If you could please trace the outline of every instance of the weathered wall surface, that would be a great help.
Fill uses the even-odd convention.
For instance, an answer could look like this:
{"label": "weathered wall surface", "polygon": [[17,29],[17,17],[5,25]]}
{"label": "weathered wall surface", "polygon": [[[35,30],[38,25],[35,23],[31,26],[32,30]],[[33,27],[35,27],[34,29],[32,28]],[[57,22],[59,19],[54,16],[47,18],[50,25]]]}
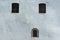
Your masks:
{"label": "weathered wall surface", "polygon": [[[58,0],[0,0],[0,40],[60,40],[59,36],[60,38],[60,1]],[[16,14],[17,13],[13,14],[15,13],[11,13],[11,7],[12,3],[15,3],[13,2],[18,3],[19,3],[19,8],[20,12]],[[38,13],[39,9],[38,11],[39,7],[39,5],[38,7],[39,3],[46,3],[46,13],[44,14],[39,14],[39,11]],[[37,28],[39,31],[39,36],[40,37],[36,38],[31,37],[31,31],[33,28]]]}

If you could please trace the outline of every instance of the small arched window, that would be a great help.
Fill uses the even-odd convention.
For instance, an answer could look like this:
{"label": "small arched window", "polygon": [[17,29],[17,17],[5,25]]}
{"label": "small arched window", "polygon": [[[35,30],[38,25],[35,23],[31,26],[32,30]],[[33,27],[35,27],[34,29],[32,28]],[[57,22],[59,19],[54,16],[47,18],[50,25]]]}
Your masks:
{"label": "small arched window", "polygon": [[46,13],[46,4],[44,3],[40,3],[39,6],[39,13]]}
{"label": "small arched window", "polygon": [[33,28],[32,31],[32,37],[39,37],[39,30],[37,28]]}
{"label": "small arched window", "polygon": [[12,13],[19,13],[19,3],[12,3]]}

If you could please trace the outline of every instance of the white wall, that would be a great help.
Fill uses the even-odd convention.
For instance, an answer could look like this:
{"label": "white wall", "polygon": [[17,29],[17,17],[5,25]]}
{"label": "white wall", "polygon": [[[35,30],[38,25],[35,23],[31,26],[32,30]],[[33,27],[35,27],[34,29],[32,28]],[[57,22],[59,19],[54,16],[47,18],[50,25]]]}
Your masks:
{"label": "white wall", "polygon": [[[60,8],[60,5],[59,7],[60,4],[59,5],[60,2],[59,0],[0,0],[0,40],[60,40],[59,36],[60,38],[60,31],[59,33],[60,29],[60,24],[59,26],[60,22],[60,10],[59,12]],[[11,7],[12,3],[14,3],[15,2],[19,3],[20,6],[19,7],[20,12],[16,14],[17,13],[13,14],[15,13],[11,13]],[[46,11],[48,11],[44,14],[39,14],[38,10],[39,12],[38,8],[39,10],[38,5],[40,3],[46,3],[46,8],[47,6]],[[39,31],[39,36],[40,37],[36,38],[31,37],[31,31],[33,28],[37,28]]]}

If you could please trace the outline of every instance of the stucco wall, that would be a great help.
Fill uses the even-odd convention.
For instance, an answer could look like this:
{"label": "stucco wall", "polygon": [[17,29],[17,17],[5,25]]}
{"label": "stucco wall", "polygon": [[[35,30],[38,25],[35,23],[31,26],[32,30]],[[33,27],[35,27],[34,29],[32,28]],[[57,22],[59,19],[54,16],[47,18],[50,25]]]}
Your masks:
{"label": "stucco wall", "polygon": [[[59,12],[60,8],[60,5],[59,7],[60,4],[59,5],[60,2],[59,0],[0,0],[0,40],[59,40],[60,38],[59,39],[60,35],[60,31],[59,33],[60,29],[60,10]],[[19,3],[19,13],[11,13],[12,8],[11,10],[12,3],[15,3],[13,2],[17,3],[16,2]],[[44,14],[39,14],[39,9],[38,11],[39,7],[39,3],[46,3],[46,13]],[[39,31],[39,37],[37,38],[31,37],[31,31],[33,28],[37,28]]]}

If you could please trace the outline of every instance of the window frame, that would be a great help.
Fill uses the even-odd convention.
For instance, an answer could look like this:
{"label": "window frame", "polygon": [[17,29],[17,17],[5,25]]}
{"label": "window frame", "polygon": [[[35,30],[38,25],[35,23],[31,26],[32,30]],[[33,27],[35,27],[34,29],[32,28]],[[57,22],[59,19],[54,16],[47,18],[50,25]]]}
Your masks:
{"label": "window frame", "polygon": [[[34,37],[39,37],[39,30],[37,28],[33,28],[32,31],[31,36]],[[33,31],[36,30],[37,31],[37,35],[36,33],[37,36],[33,36]]]}
{"label": "window frame", "polygon": [[[19,3],[12,3],[12,13],[19,13]],[[15,8],[16,10],[14,12],[14,6],[15,4]]]}
{"label": "window frame", "polygon": [[44,3],[40,3],[39,6],[39,13],[46,13],[46,4]]}

